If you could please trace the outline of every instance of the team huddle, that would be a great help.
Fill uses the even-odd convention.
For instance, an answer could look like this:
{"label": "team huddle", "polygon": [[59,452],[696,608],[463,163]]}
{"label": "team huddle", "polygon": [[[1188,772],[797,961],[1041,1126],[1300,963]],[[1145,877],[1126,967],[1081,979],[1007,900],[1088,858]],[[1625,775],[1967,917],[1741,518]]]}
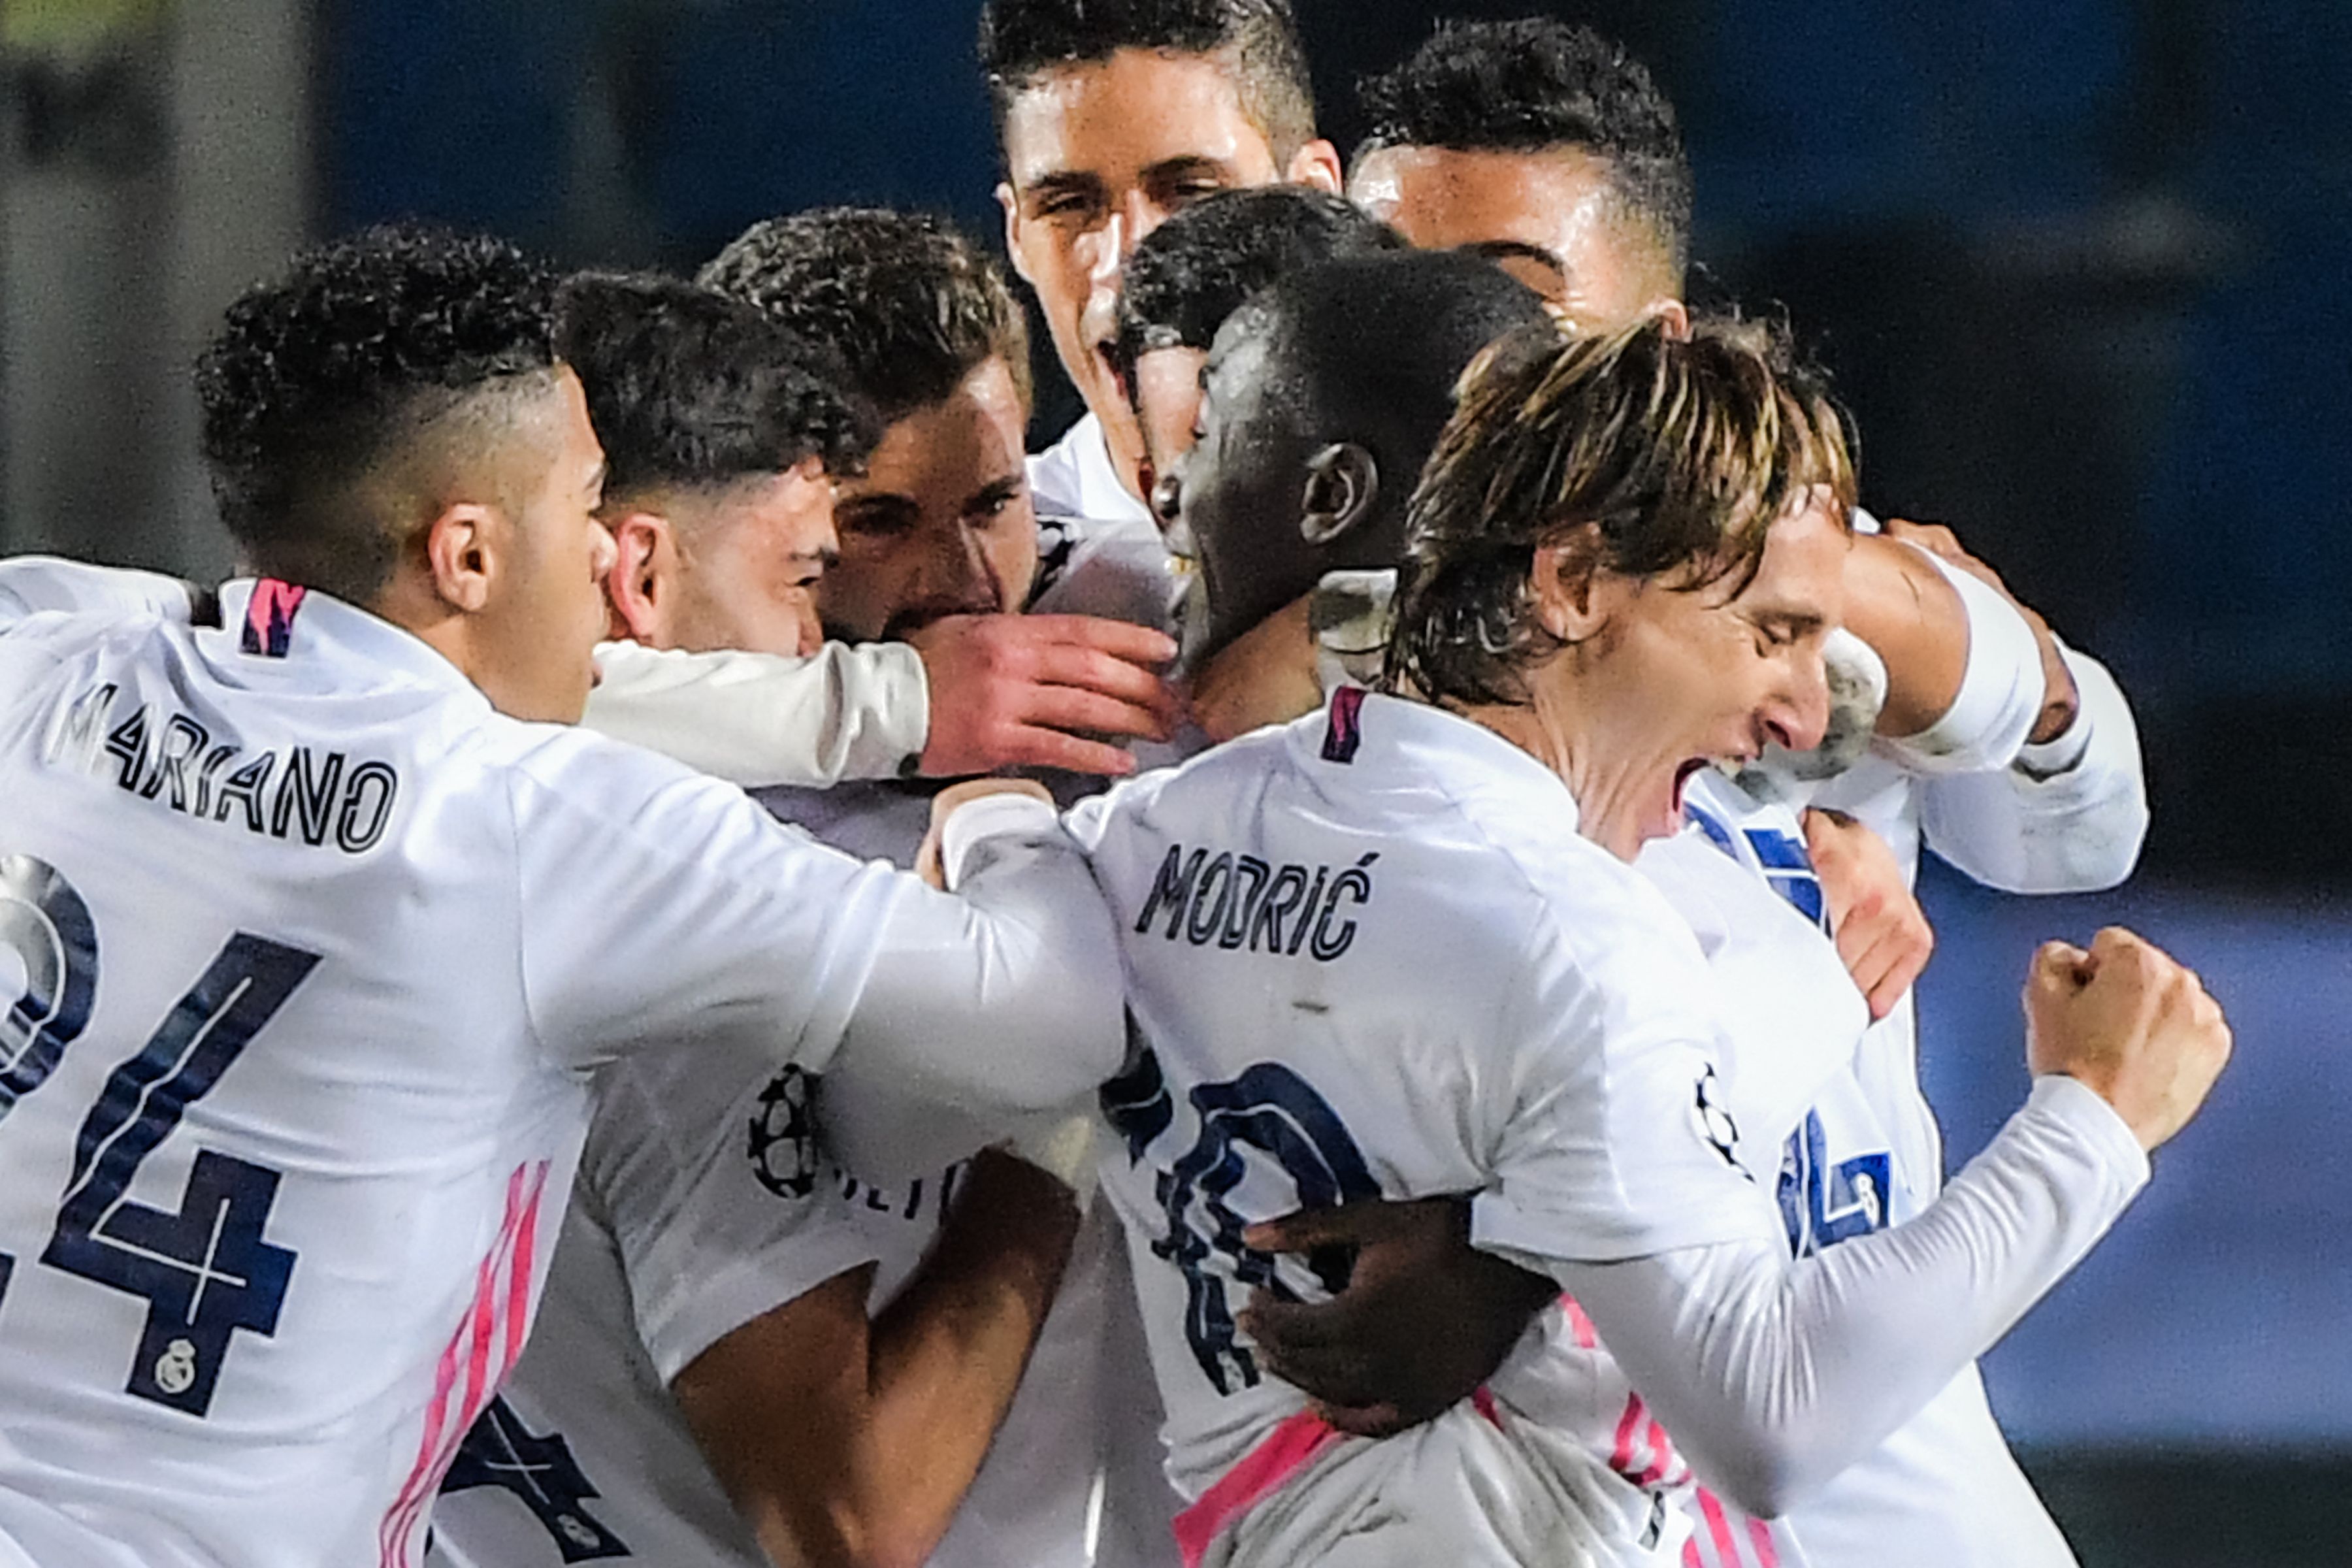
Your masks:
{"label": "team huddle", "polygon": [[399,226],[318,246],[232,306],[196,368],[205,457],[243,573],[219,587],[43,557],[0,564],[0,1568],[1220,1564],[2062,1568],[2074,1560],[1994,1425],[1974,1362],[2101,1239],[2222,1069],[2231,1033],[2192,973],[2126,931],[2042,948],[2023,982],[2030,1097],[1950,1180],[1917,1076],[1910,991],[1933,940],[1910,890],[1921,847],[2012,893],[2095,890],[2128,876],[2147,823],[2137,741],[2124,693],[1946,531],[1861,511],[1851,426],[1782,325],[1685,303],[1693,186],[1672,108],[1622,47],[1553,20],[1449,25],[1362,90],[1373,133],[1347,163],[1322,139],[1288,0],[990,0],[979,27],[1003,156],[1006,247],[1088,413],[1034,456],[1027,318],[989,249],[932,216],[835,206],[760,222],[688,278],[551,268],[497,238]]}

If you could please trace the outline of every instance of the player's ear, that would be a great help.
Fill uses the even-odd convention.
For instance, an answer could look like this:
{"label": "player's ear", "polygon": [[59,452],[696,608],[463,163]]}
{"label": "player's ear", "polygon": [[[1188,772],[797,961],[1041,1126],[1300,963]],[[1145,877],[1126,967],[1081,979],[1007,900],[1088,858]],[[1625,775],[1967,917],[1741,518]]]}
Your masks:
{"label": "player's ear", "polygon": [[467,614],[480,613],[492,598],[495,574],[501,564],[497,546],[498,519],[492,508],[477,503],[460,502],[447,505],[430,523],[424,539],[426,563],[436,596],[454,610]]}
{"label": "player's ear", "polygon": [[1530,584],[1538,622],[1554,637],[1571,646],[1587,640],[1602,627],[1615,609],[1617,595],[1608,591],[1611,581],[1601,568],[1601,538],[1598,524],[1585,524],[1559,541],[1537,548],[1533,557]]}
{"label": "player's ear", "polygon": [[1293,155],[1285,172],[1286,183],[1312,187],[1336,195],[1344,194],[1345,184],[1342,163],[1334,144],[1328,140],[1317,139],[1306,143]]}
{"label": "player's ear", "polygon": [[617,636],[646,642],[656,641],[669,595],[669,579],[675,565],[675,550],[668,520],[657,514],[633,510],[608,524],[616,547],[614,563],[605,581],[613,628]]}
{"label": "player's ear", "polygon": [[1367,448],[1354,442],[1328,444],[1309,458],[1299,521],[1300,534],[1309,544],[1318,548],[1328,545],[1349,532],[1371,513],[1380,494],[1380,477],[1376,459]]}

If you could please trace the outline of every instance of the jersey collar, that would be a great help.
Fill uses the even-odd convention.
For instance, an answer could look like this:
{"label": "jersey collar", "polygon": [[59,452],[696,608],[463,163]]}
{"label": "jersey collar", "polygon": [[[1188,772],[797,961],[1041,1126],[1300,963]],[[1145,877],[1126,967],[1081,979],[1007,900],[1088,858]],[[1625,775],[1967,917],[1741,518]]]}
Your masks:
{"label": "jersey collar", "polygon": [[413,634],[370,613],[319,591],[296,587],[273,579],[236,579],[222,585],[219,597],[222,625],[248,670],[275,666],[299,684],[339,688],[398,683],[419,683],[481,696],[478,688],[447,658]]}
{"label": "jersey collar", "polygon": [[1324,770],[1358,770],[1365,787],[1422,787],[1433,776],[1448,795],[1485,794],[1505,797],[1505,804],[1538,812],[1561,830],[1574,833],[1580,819],[1577,805],[1563,780],[1524,750],[1482,724],[1424,703],[1351,688],[1341,688],[1322,712],[1300,721],[1292,729],[1290,743]]}
{"label": "jersey collar", "polygon": [[[1121,481],[1098,416],[1089,412],[1074,424],[1059,441],[1030,461],[1033,488],[1041,515],[1065,515],[1100,524],[1139,523],[1158,531],[1148,502],[1134,496]],[[1060,476],[1052,470],[1059,466],[1067,476],[1066,493]]]}

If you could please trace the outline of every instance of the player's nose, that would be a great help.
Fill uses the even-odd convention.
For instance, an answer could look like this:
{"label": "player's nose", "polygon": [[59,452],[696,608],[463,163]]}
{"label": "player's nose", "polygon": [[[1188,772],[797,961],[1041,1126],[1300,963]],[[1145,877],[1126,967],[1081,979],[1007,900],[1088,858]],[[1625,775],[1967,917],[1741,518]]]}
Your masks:
{"label": "player's nose", "polygon": [[926,598],[936,603],[952,605],[964,613],[989,613],[1011,607],[1001,604],[995,575],[978,530],[960,525],[942,535],[929,562]]}
{"label": "player's nose", "polygon": [[1830,707],[1824,663],[1819,647],[1811,647],[1791,661],[1791,669],[1782,689],[1775,693],[1763,716],[1766,730],[1780,745],[1792,752],[1808,752],[1821,745],[1826,734]]}

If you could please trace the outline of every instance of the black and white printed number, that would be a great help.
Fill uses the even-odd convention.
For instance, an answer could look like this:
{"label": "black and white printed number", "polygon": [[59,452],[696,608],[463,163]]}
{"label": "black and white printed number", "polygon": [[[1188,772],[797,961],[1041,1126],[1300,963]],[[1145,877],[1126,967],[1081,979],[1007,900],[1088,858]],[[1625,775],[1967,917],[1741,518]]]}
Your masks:
{"label": "black and white printed number", "polygon": [[[198,1152],[176,1211],[130,1201],[128,1191],[142,1163],[175,1131],[188,1106],[209,1093],[320,961],[316,955],[246,931],[232,936],[136,1055],[114,1069],[78,1131],[70,1174],[41,1264],[143,1300],[149,1307],[125,1392],[195,1417],[206,1415],[229,1345],[237,1331],[272,1336],[298,1256],[264,1237],[281,1173],[208,1148]],[[100,969],[97,930],[86,902],[58,868],[26,855],[0,856],[0,943],[16,952],[26,976],[23,993],[0,1020],[0,1121],[45,1082],[89,1020]],[[5,1299],[17,1259],[0,1252],[0,1300]]]}

